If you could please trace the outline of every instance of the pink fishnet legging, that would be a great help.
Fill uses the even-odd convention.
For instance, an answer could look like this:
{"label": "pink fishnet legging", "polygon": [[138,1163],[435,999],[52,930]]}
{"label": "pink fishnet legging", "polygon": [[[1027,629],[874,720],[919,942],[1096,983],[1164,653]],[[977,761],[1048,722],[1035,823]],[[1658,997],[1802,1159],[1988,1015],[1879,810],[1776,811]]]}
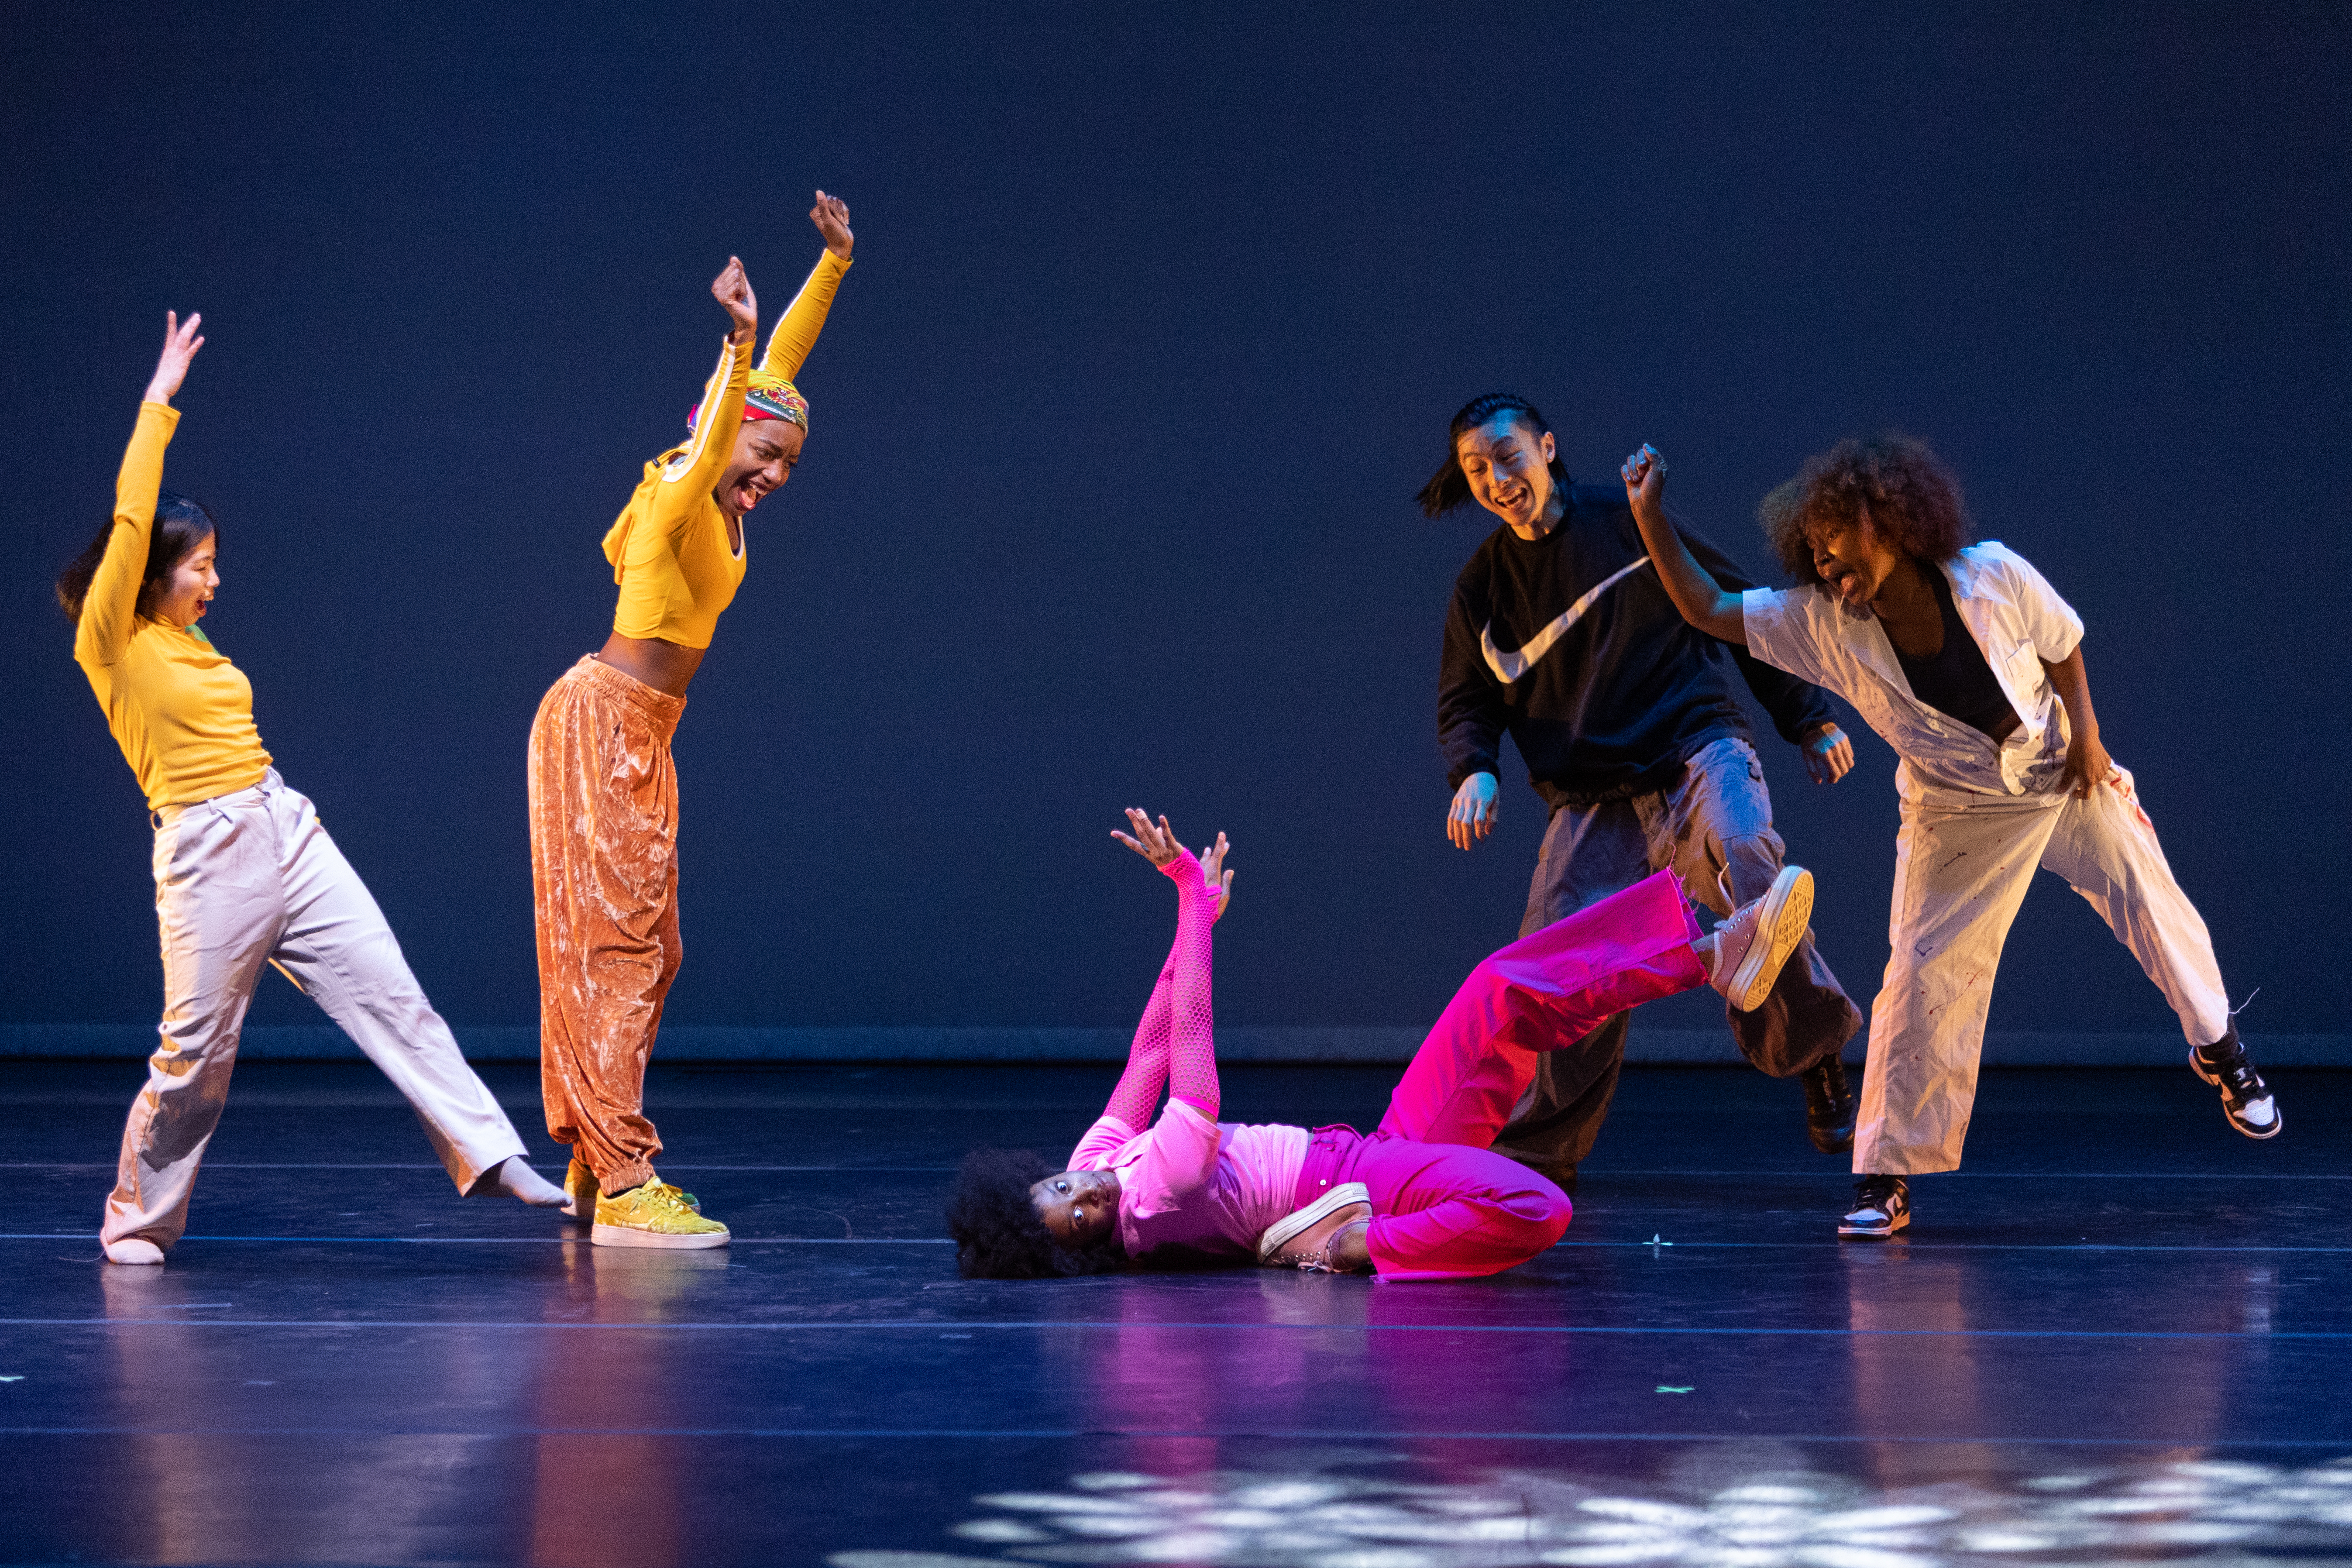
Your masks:
{"label": "pink fishnet legging", "polygon": [[1197,859],[1188,850],[1161,869],[1178,885],[1180,900],[1177,933],[1130,1047],[1129,1062],[1105,1110],[1136,1131],[1150,1126],[1163,1084],[1213,1121],[1219,1110],[1220,1090],[1215,1068],[1211,991],[1213,925],[1218,915],[1216,892],[1209,887]]}

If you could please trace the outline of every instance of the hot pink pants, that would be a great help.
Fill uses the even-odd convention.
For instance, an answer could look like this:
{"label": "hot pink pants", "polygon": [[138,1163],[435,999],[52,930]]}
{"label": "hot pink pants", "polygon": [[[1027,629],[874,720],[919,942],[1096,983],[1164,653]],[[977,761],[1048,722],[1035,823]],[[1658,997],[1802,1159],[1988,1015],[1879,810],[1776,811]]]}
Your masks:
{"label": "hot pink pants", "polygon": [[1406,1069],[1379,1129],[1368,1137],[1345,1127],[1318,1129],[1301,1175],[1297,1201],[1303,1205],[1341,1181],[1365,1182],[1375,1215],[1368,1239],[1376,1268],[1382,1279],[1444,1279],[1483,1276],[1517,1265],[1555,1244],[1570,1223],[1572,1205],[1555,1183],[1488,1148],[1532,1079],[1541,1053],[1571,1047],[1616,1013],[1706,983],[1706,968],[1689,945],[1700,933],[1675,875],[1666,869],[1522,939],[1481,961],[1457,992]]}

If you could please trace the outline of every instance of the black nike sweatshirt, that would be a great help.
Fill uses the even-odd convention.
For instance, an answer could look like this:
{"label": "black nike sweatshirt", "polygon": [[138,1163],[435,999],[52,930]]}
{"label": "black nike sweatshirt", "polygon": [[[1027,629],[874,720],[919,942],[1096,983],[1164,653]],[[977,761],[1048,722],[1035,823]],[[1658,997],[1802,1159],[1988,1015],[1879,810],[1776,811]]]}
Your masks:
{"label": "black nike sweatshirt", "polygon": [[[1814,726],[1835,720],[1826,693],[1690,626],[1674,605],[1647,554],[1621,488],[1573,485],[1561,523],[1534,543],[1501,526],[1482,543],[1457,579],[1445,623],[1437,723],[1451,789],[1476,771],[1497,773],[1501,736],[1507,731],[1529,769],[1530,783],[1549,806],[1583,805],[1661,789],[1689,757],[1717,738],[1753,738],[1734,690],[1734,665],[1785,740],[1796,744]],[[1722,552],[1676,519],[1675,525],[1699,562],[1727,591],[1758,585]]]}

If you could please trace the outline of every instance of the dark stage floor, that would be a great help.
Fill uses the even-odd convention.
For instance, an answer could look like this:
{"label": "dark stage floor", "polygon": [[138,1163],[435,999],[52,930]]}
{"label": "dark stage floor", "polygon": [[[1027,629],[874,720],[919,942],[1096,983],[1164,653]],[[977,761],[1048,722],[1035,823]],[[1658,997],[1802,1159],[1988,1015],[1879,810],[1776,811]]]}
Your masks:
{"label": "dark stage floor", "polygon": [[[731,1249],[676,1255],[591,1249],[553,1215],[454,1198],[411,1119],[367,1068],[254,1064],[242,1069],[183,1245],[163,1270],[104,1267],[93,1234],[134,1065],[0,1067],[14,1198],[0,1250],[14,1310],[0,1329],[0,1560],[167,1563],[841,1564],[843,1568],[943,1568],[994,1562],[1320,1564],[1392,1568],[1534,1563],[1829,1568],[2352,1558],[2352,1184],[2343,1159],[2352,1073],[2278,1073],[2287,1133],[2267,1147],[2235,1136],[2187,1070],[1989,1072],[1965,1173],[1921,1181],[1910,1240],[1841,1246],[1831,1228],[1850,1178],[1804,1142],[1797,1088],[1732,1069],[1630,1070],[1565,1245],[1515,1273],[1475,1284],[1387,1284],[1255,1271],[1018,1284],[959,1282],[938,1215],[949,1164],[975,1142],[1067,1150],[1112,1079],[1108,1068],[663,1069],[653,1090],[674,1176],[738,1229]],[[1234,1068],[1225,1074],[1229,1119],[1372,1122],[1385,1097],[1386,1070]],[[551,1175],[530,1073],[491,1072]]]}

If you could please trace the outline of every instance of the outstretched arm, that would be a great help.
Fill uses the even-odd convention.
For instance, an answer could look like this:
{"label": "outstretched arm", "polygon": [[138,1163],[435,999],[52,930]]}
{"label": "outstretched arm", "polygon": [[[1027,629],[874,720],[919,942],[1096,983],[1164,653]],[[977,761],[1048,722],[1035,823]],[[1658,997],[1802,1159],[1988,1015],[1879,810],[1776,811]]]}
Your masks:
{"label": "outstretched arm", "polygon": [[[1746,648],[1736,644],[1730,648],[1736,664],[1759,704],[1766,710],[1781,737],[1801,749],[1810,774],[1815,783],[1832,783],[1845,775],[1853,764],[1853,744],[1837,724],[1828,694],[1819,687],[1758,659]],[[1735,596],[1759,584],[1715,544],[1669,510],[1667,515],[1694,557],[1718,586]]]}
{"label": "outstretched arm", "polygon": [[1725,591],[1701,566],[1666,515],[1662,500],[1665,468],[1657,451],[1646,444],[1627,460],[1622,471],[1627,496],[1645,545],[1669,595],[1685,617],[1694,626],[1726,642],[1743,647],[1747,641],[1741,597]]}
{"label": "outstretched arm", "polygon": [[845,203],[819,190],[810,215],[827,247],[771,335],[760,369],[790,379],[795,378],[820,335],[839,282],[850,266],[854,241]]}
{"label": "outstretched arm", "polygon": [[1114,834],[1121,842],[1143,855],[1178,884],[1180,902],[1177,935],[1168,965],[1171,970],[1168,1068],[1171,1092],[1213,1123],[1221,1104],[1214,1062],[1212,993],[1212,926],[1230,897],[1233,872],[1222,866],[1230,847],[1221,833],[1204,866],[1177,841],[1164,816],[1156,823],[1141,811],[1130,809],[1128,815],[1136,835]]}
{"label": "outstretched arm", "polygon": [[204,339],[199,333],[201,313],[193,313],[184,323],[168,311],[166,340],[142,403],[137,423],[119,471],[114,521],[103,555],[85,595],[77,628],[75,658],[86,665],[108,666],[120,658],[127,647],[136,618],[139,592],[144,575],[166,447],[176,426],[177,412],[169,406]]}

